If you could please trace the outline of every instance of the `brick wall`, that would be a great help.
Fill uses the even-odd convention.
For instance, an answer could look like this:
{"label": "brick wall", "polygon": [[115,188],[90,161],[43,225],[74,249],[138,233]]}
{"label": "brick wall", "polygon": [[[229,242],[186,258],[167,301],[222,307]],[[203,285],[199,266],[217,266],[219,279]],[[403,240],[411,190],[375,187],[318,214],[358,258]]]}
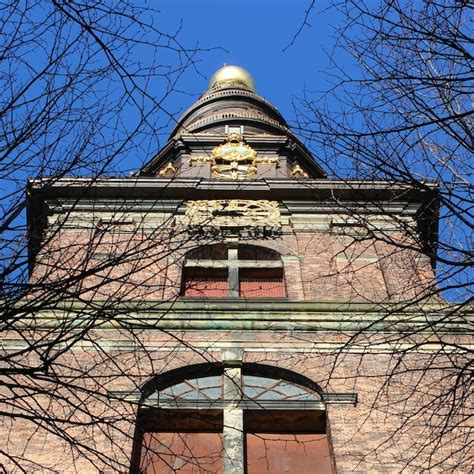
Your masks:
{"label": "brick wall", "polygon": [[[204,331],[142,331],[134,333],[123,330],[97,330],[89,335],[98,345],[80,345],[61,356],[55,368],[64,376],[81,374],[79,381],[70,379],[71,386],[80,385],[82,390],[72,390],[64,385],[44,382],[43,389],[56,391],[53,398],[36,394],[34,398],[23,400],[28,414],[52,413],[77,425],[57,423],[59,434],[63,428],[68,436],[81,442],[84,446],[76,446],[80,452],[72,450],[63,435],[58,436],[21,417],[4,417],[2,428],[3,449],[34,460],[39,466],[29,465],[26,472],[44,472],[44,465],[58,472],[126,472],[132,450],[137,404],[118,401],[105,395],[112,392],[128,393],[141,387],[155,375],[192,364],[221,361],[222,348],[237,344],[244,349],[243,363],[259,363],[292,371],[316,382],[325,393],[357,393],[357,404],[341,405],[336,403],[327,405],[327,431],[337,472],[399,472],[407,461],[415,459],[415,466],[427,468],[429,460],[427,455],[419,450],[428,439],[427,420],[430,414],[432,423],[444,413],[436,408],[436,396],[449,391],[452,385],[446,369],[450,357],[434,351],[414,352],[403,357],[403,373],[388,379],[387,373],[401,358],[381,348],[365,353],[354,350],[343,352],[334,349],[349,337],[338,332],[324,334],[297,332],[222,332],[214,334]],[[460,425],[446,432],[443,444],[430,450],[433,464],[447,454],[452,456],[443,464],[447,470],[461,459],[466,433]],[[91,453],[87,454],[86,446],[99,454],[92,463]],[[431,399],[435,404],[427,410],[421,410]],[[429,369],[424,382],[418,373]],[[10,462],[6,472],[18,472]],[[467,472],[466,464],[462,464],[456,472]],[[18,379],[26,387],[30,381]],[[374,343],[382,335],[375,334]],[[412,464],[408,471],[415,471]],[[17,389],[17,394],[26,393]]]}
{"label": "brick wall", "polygon": [[[380,301],[409,299],[421,294],[434,283],[434,273],[427,258],[421,252],[416,250],[416,242],[402,233],[391,229],[389,239],[386,232],[378,236],[376,232],[369,236],[355,233],[354,228],[350,228],[350,236],[340,230],[336,232],[330,227],[313,229],[301,227],[294,229],[291,223],[283,226],[281,235],[264,239],[240,238],[241,243],[258,245],[278,251],[283,259],[287,298],[291,300],[346,301]],[[101,299],[114,294],[119,298],[169,299],[179,295],[181,288],[181,267],[185,253],[200,244],[212,243],[212,239],[186,235],[186,229],[179,229],[169,226],[170,222],[149,232],[137,226],[132,229],[119,226],[83,229],[65,227],[59,230],[51,229],[45,239],[46,244],[39,256],[32,278],[37,281],[41,279],[47,280],[69,279],[73,288],[85,297]]]}
{"label": "brick wall", "polygon": [[[134,321],[144,324],[130,330],[120,311],[112,313],[110,325],[88,319],[91,328],[55,359],[53,376],[40,377],[43,394],[36,393],[38,380],[34,378],[16,379],[20,386],[13,393],[25,396],[24,414],[32,414],[30,402],[37,408],[35,421],[25,416],[7,417],[2,429],[5,450],[35,461],[26,467],[27,472],[43,472],[45,466],[56,472],[126,472],[132,451],[137,405],[114,399],[109,394],[136,392],[155,376],[191,364],[221,362],[223,349],[236,347],[244,351],[243,362],[265,364],[290,370],[314,381],[326,393],[357,393],[357,405],[328,405],[326,411],[329,442],[337,472],[399,472],[420,446],[425,436],[426,419],[416,417],[416,408],[427,400],[427,396],[453,380],[443,377],[443,362],[450,359],[439,349],[400,352],[398,342],[407,342],[402,333],[388,336],[378,331],[355,338],[350,331],[303,329],[308,322],[304,313],[298,315],[299,330],[291,329],[296,323],[289,309],[285,321],[270,319],[266,330],[257,329],[257,324],[267,316],[265,310],[256,315],[250,311],[242,330],[233,330],[233,319],[215,325],[212,307],[193,323],[202,330],[189,329],[193,315],[187,313],[164,330],[160,325],[168,310],[160,311],[160,300],[173,300],[180,295],[183,257],[196,246],[221,242],[219,238],[190,236],[171,219],[162,224],[164,216],[156,216],[157,225],[139,226],[96,226],[97,216],[81,217],[84,227],[67,226],[49,228],[31,280],[37,282],[63,282],[54,295],[60,301],[65,295],[88,301],[151,301],[157,306],[153,321],[133,312]],[[301,226],[290,215],[278,235],[266,238],[241,238],[241,243],[263,246],[279,252],[282,260],[285,289],[278,285],[271,291],[276,298],[285,295],[289,301],[383,302],[403,300],[421,294],[433,283],[434,275],[429,263],[407,236],[395,229],[382,236],[336,231],[329,226]],[[443,446],[433,452],[440,458],[463,445],[462,427],[447,434]],[[41,333],[33,329],[19,342],[18,332],[5,337],[7,347],[37,338],[54,338],[59,334],[53,323],[52,330]],[[40,413],[48,412],[75,425],[58,422],[58,429],[52,432],[38,422]],[[403,376],[387,380],[386,374],[403,355]],[[245,281],[244,296],[260,296],[259,282]],[[433,360],[440,366],[429,374],[427,387],[420,385],[417,373],[433,366]],[[70,335],[70,321],[79,321],[85,314],[70,312],[60,325]],[[443,464],[448,468],[462,457],[462,449]],[[418,463],[422,470],[430,460],[420,451]],[[29,361],[32,366],[40,360],[38,351],[24,352],[37,359]],[[318,317],[324,322],[332,321],[330,310]],[[11,462],[4,461],[9,473],[18,471]],[[77,450],[71,450],[66,435],[75,440]],[[415,334],[409,341],[419,338],[425,344],[427,335]],[[287,321],[287,330],[271,329]],[[12,396],[8,388],[2,387],[3,395]],[[394,246],[397,241],[405,243],[402,247]],[[330,221],[319,214],[319,221]],[[47,315],[53,322],[57,315]],[[18,357],[27,357],[20,351]]]}

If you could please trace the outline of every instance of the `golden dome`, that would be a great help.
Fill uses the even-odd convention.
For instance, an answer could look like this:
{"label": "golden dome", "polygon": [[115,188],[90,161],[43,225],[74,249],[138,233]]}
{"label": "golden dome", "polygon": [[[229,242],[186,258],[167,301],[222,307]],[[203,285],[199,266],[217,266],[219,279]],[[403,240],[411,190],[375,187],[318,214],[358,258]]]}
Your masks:
{"label": "golden dome", "polygon": [[224,66],[214,73],[209,82],[209,89],[212,89],[216,84],[220,84],[224,85],[229,84],[237,84],[242,85],[254,92],[256,92],[255,85],[254,81],[251,75],[244,69],[240,67],[236,66]]}

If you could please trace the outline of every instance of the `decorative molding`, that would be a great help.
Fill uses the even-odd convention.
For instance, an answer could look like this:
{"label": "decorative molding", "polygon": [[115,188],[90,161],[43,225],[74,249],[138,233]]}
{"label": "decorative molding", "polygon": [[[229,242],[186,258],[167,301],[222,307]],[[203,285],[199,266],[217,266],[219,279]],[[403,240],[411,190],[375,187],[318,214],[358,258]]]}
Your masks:
{"label": "decorative molding", "polygon": [[[206,409],[227,410],[231,408],[235,409],[252,410],[260,410],[264,409],[269,410],[325,410],[325,403],[320,401],[281,401],[277,400],[273,401],[260,400],[256,401],[248,400],[233,401],[225,400],[215,400],[211,401],[203,400],[159,400],[150,399],[142,402],[140,406],[144,407],[168,409]],[[110,400],[132,403],[140,403],[141,392],[109,392],[108,396]],[[337,403],[348,404],[344,401],[342,402],[330,402]]]}
{"label": "decorative molding", "polygon": [[[278,353],[282,355],[303,354],[325,354],[329,355],[356,354],[362,355],[403,353],[422,354],[432,354],[442,352],[446,354],[466,354],[474,352],[474,345],[467,341],[460,347],[449,347],[445,344],[435,343],[425,344],[421,347],[414,347],[418,344],[390,342],[373,344],[369,342],[359,344],[355,343],[349,346],[342,342],[321,342],[317,339],[311,338],[307,331],[292,331],[290,336],[275,339],[275,333],[270,333],[266,330],[242,330],[235,334],[233,339],[221,340],[222,334],[210,331],[208,341],[192,340],[192,336],[198,334],[192,328],[186,331],[191,337],[184,346],[180,340],[165,340],[148,342],[146,348],[142,344],[113,338],[116,328],[102,326],[106,329],[101,334],[101,339],[93,343],[89,341],[81,341],[74,345],[71,351],[98,351],[106,353],[177,353],[201,351],[207,353],[233,348],[237,344],[248,354],[271,354]],[[23,351],[32,347],[36,342],[26,342],[22,339],[7,337],[0,341],[1,350]],[[60,350],[68,347],[62,343],[57,346]],[[472,339],[471,333],[466,332],[464,337]],[[263,340],[262,335],[268,336],[268,340]],[[156,331],[161,331],[164,326],[160,326]],[[108,333],[112,337],[107,338]]]}
{"label": "decorative molding", "polygon": [[186,212],[183,222],[184,225],[195,226],[230,227],[277,227],[281,226],[281,217],[278,201],[260,200],[199,200],[197,201],[188,201]]}
{"label": "decorative molding", "polygon": [[209,163],[214,164],[214,160],[212,157],[208,156],[194,156],[189,158],[188,162],[191,166],[194,163],[200,164]]}
{"label": "decorative molding", "polygon": [[322,396],[323,401],[327,404],[353,404],[353,405],[357,404],[358,396],[357,398],[357,393],[323,393]]}
{"label": "decorative molding", "polygon": [[[364,331],[368,334],[398,333],[403,334],[454,334],[472,337],[472,323],[474,319],[474,307],[465,308],[459,305],[431,303],[416,308],[403,303],[370,304],[366,303],[333,303],[263,300],[258,301],[229,299],[203,301],[181,299],[171,302],[155,301],[119,304],[107,310],[107,302],[91,301],[86,305],[72,300],[63,302],[54,309],[40,311],[31,315],[27,309],[24,316],[17,321],[17,328],[35,326],[38,330],[61,326],[68,319],[90,323],[89,316],[102,329],[117,329],[107,312],[121,315],[121,322],[127,325],[155,330],[218,331],[235,332],[233,338],[240,337],[242,330],[247,334],[271,330],[305,334],[310,348],[314,345],[314,337],[319,338],[322,332],[346,331],[350,333]],[[367,345],[361,344],[359,348],[364,352],[383,350],[402,350],[398,343],[386,346],[372,343]],[[422,352],[441,349],[435,341],[419,346],[415,343],[407,345],[407,350]],[[269,348],[261,349],[267,351],[276,345],[273,337]],[[102,315],[103,323],[98,320],[98,314]],[[352,345],[349,350],[358,349]],[[208,339],[203,343],[210,345]],[[454,347],[453,351],[462,350]],[[470,341],[463,344],[465,348]]]}
{"label": "decorative molding", "polygon": [[[210,408],[223,410],[231,406],[246,409],[301,410],[324,410],[327,404],[336,405],[334,404],[353,405],[357,405],[357,393],[323,393],[321,396],[323,401],[308,401],[300,400],[296,401],[280,400],[239,400],[238,402],[226,400],[214,400],[210,401],[206,400],[162,399],[151,399],[144,401],[142,406],[157,407],[169,409],[208,409]],[[143,395],[140,391],[108,391],[108,399],[113,400],[134,403],[141,403]]]}
{"label": "decorative molding", "polygon": [[277,157],[256,157],[253,162],[254,166],[256,164],[275,164],[277,168],[279,165],[280,159]]}
{"label": "decorative molding", "polygon": [[234,119],[253,120],[260,123],[265,123],[273,126],[273,127],[288,133],[292,133],[288,127],[262,113],[254,112],[242,112],[230,112],[218,114],[213,114],[212,116],[197,120],[186,127],[187,132],[191,132],[197,130],[204,126]]}

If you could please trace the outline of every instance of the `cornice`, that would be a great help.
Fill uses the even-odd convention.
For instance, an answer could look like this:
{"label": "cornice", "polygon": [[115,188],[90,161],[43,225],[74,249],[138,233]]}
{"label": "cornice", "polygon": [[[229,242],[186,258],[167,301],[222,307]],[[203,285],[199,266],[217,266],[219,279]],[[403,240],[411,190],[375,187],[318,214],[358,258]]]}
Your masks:
{"label": "cornice", "polygon": [[432,183],[426,183],[424,188],[415,188],[408,183],[395,183],[387,181],[349,181],[325,179],[313,180],[279,179],[261,179],[249,181],[219,181],[200,178],[178,178],[131,177],[127,178],[90,179],[86,178],[64,178],[50,184],[47,178],[33,180],[28,183],[29,205],[35,216],[45,212],[44,205],[46,201],[54,208],[56,199],[59,206],[64,205],[70,209],[80,209],[84,208],[98,210],[106,206],[117,207],[117,200],[121,209],[159,211],[163,206],[168,210],[183,201],[205,199],[270,199],[280,201],[285,211],[292,212],[324,212],[393,213],[410,214],[417,213],[424,207],[423,221],[427,223],[431,220],[436,220],[438,186]]}
{"label": "cornice", "polygon": [[281,114],[275,106],[261,96],[251,91],[233,86],[229,86],[209,91],[204,94],[181,115],[170,135],[170,139],[182,128],[184,123],[188,120],[195,111],[215,102],[230,101],[237,99],[252,102],[258,106],[269,111],[271,115],[278,117],[278,121],[281,125],[286,126],[286,122]]}
{"label": "cornice", "polygon": [[61,178],[51,183],[48,177],[28,181],[29,192],[40,193],[44,196],[69,195],[76,195],[78,192],[83,195],[90,194],[99,197],[101,191],[116,191],[118,197],[122,197],[124,191],[132,198],[134,191],[138,194],[143,190],[153,192],[154,190],[168,195],[181,194],[183,190],[189,190],[246,192],[250,193],[264,190],[269,192],[282,191],[287,191],[289,195],[305,194],[304,198],[322,193],[349,192],[350,198],[354,198],[354,193],[372,193],[384,193],[380,198],[387,198],[397,196],[402,199],[414,194],[420,198],[427,193],[436,193],[440,187],[434,182],[422,182],[423,188],[415,187],[410,183],[376,180],[365,180],[313,179],[299,180],[290,178],[260,179],[244,181],[229,181],[198,178],[175,178],[145,177],[132,177],[102,178],[75,177]]}
{"label": "cornice", "polygon": [[[460,309],[455,303],[428,303],[418,306],[411,303],[382,303],[378,304],[333,302],[222,299],[218,300],[188,300],[181,299],[171,302],[158,301],[113,303],[100,301],[91,301],[86,304],[75,301],[63,301],[52,308],[34,312],[32,317],[24,316],[18,326],[31,327],[32,322],[37,329],[47,329],[63,323],[65,319],[73,318],[79,326],[82,319],[86,325],[90,316],[94,316],[95,328],[100,329],[139,328],[155,330],[232,331],[291,331],[325,333],[370,333],[431,334],[473,334],[472,323],[474,319],[474,308]],[[17,311],[21,311],[21,304]]]}

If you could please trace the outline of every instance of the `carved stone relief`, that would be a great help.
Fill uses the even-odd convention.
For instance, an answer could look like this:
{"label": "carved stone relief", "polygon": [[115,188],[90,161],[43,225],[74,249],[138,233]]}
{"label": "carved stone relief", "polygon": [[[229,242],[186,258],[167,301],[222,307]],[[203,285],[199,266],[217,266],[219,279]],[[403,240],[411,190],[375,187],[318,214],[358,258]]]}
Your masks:
{"label": "carved stone relief", "polygon": [[161,169],[158,174],[161,177],[166,177],[173,176],[175,173],[176,175],[176,169],[170,161],[166,166]]}
{"label": "carved stone relief", "polygon": [[188,202],[184,222],[185,225],[210,226],[215,227],[244,227],[248,226],[253,227],[277,227],[281,225],[281,219],[278,201],[260,200],[198,200]]}

